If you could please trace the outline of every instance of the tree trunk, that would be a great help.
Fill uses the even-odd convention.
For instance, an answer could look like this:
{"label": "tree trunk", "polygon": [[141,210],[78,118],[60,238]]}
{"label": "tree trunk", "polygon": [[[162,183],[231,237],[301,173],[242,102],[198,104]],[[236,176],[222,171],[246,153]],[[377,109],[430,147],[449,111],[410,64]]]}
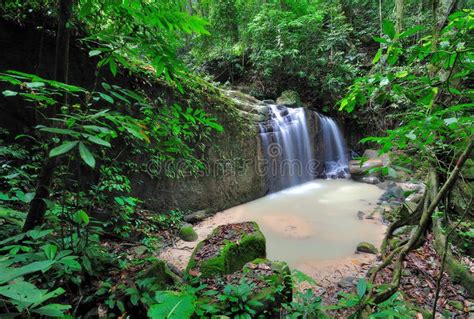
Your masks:
{"label": "tree trunk", "polygon": [[403,26],[404,8],[404,0],[396,0],[396,30],[398,34],[402,32]]}
{"label": "tree trunk", "polygon": [[[50,158],[45,154],[46,158],[44,162],[39,175],[35,192],[35,196],[31,202],[29,210],[23,229],[24,232],[42,224],[47,206],[45,200],[49,198],[50,192],[49,190],[51,186],[55,168],[57,164],[56,158]],[[56,59],[54,76],[56,81],[67,83],[68,79],[69,53],[70,41],[69,22],[71,18],[73,4],[73,0],[60,0],[59,7],[58,26],[56,40]],[[56,114],[57,110],[53,107],[52,117]],[[64,102],[67,103],[67,95],[64,95]]]}

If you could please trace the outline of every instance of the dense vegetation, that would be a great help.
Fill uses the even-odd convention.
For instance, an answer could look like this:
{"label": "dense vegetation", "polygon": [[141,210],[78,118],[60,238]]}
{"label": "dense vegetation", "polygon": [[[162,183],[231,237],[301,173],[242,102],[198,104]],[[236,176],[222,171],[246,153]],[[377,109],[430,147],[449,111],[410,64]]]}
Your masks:
{"label": "dense vegetation", "polygon": [[[38,66],[23,60],[23,70],[0,63],[0,108],[6,119],[0,119],[0,317],[60,317],[183,318],[222,315],[239,318],[264,317],[325,318],[335,311],[349,309],[353,317],[388,318],[413,318],[420,308],[403,299],[398,291],[406,257],[432,231],[439,234],[437,239],[443,267],[458,257],[473,256],[474,218],[472,214],[474,25],[473,1],[451,0],[394,1],[340,0],[201,0],[197,1],[93,0],[43,0],[25,1],[5,0],[0,3],[1,27],[34,31],[41,35]],[[204,174],[207,152],[229,121],[244,122],[216,86],[237,88],[260,98],[276,98],[285,90],[296,91],[306,106],[350,120],[345,122],[371,134],[362,141],[392,155],[391,165],[377,169],[388,179],[409,173],[426,182],[427,193],[416,208],[402,207],[399,219],[390,226],[382,252],[383,261],[367,278],[359,281],[355,294],[342,294],[338,303],[328,306],[310,290],[294,292],[293,300],[284,301],[285,285],[273,278],[277,298],[270,300],[272,311],[258,312],[266,301],[249,298],[257,284],[244,278],[216,292],[191,275],[179,276],[156,258],[158,251],[171,242],[182,229],[185,212],[175,209],[157,212],[148,210],[134,190],[132,178],[146,173],[148,163],[167,166],[163,174],[171,179]],[[396,229],[409,224],[417,226],[407,239],[395,245],[388,244]],[[391,281],[381,285],[375,280],[380,270],[395,265]],[[285,278],[293,285],[312,280],[298,271]],[[455,279],[474,287],[461,265]],[[41,51],[53,46],[54,56],[41,65]],[[436,314],[436,303],[424,315]],[[449,242],[456,243],[454,256]]]}

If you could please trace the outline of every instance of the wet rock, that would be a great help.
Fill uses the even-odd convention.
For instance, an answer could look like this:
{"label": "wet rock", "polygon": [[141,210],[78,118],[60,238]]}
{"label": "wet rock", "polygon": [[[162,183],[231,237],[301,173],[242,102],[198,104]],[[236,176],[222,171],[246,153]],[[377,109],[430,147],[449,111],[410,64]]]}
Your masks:
{"label": "wet rock", "polygon": [[374,254],[376,254],[378,253],[378,249],[372,244],[367,242],[362,242],[357,245],[356,251],[359,252]]}
{"label": "wet rock", "polygon": [[390,202],[394,201],[395,202],[402,202],[404,199],[404,193],[402,188],[395,184],[394,184],[386,190],[386,191],[380,198],[380,199],[383,203],[385,201]]}
{"label": "wet rock", "polygon": [[378,177],[374,176],[365,176],[360,179],[360,181],[364,183],[371,184],[375,185],[381,183],[380,179]]}
{"label": "wet rock", "polygon": [[343,288],[350,288],[355,286],[355,284],[356,278],[354,277],[348,276],[350,277],[345,277],[343,278],[337,283],[338,287]]}
{"label": "wet rock", "polygon": [[178,236],[183,240],[189,242],[196,241],[198,238],[198,236],[191,225],[185,225],[180,228]]}
{"label": "wet rock", "polygon": [[[383,166],[383,162],[381,160],[377,159],[372,159],[374,160],[368,160],[361,164],[361,161],[357,160],[350,160],[349,163],[349,167],[350,173],[356,175],[356,176],[360,175],[364,175],[367,171],[373,168],[381,167]],[[371,175],[379,175],[379,173],[375,173]]]}
{"label": "wet rock", "polygon": [[166,287],[173,286],[183,281],[182,279],[172,271],[169,269],[168,265],[165,261],[157,259],[147,268],[138,275],[139,278],[154,278],[154,283],[158,285],[160,289],[165,289]]}
{"label": "wet rock", "polygon": [[372,212],[366,216],[365,215],[365,219],[369,219],[370,220],[375,219],[374,214],[375,216],[375,211]]}
{"label": "wet rock", "polygon": [[200,210],[184,216],[183,220],[188,223],[192,223],[193,224],[201,221],[211,215],[208,210]]}
{"label": "wet rock", "polygon": [[271,99],[268,99],[261,101],[266,104],[275,104],[275,101]]}
{"label": "wet rock", "polygon": [[301,107],[302,105],[300,98],[297,92],[290,90],[286,90],[277,98],[276,103],[279,105],[284,105],[288,107]]}
{"label": "wet rock", "polygon": [[406,198],[406,201],[416,203],[420,202],[423,198],[423,193],[414,193],[410,195]]}

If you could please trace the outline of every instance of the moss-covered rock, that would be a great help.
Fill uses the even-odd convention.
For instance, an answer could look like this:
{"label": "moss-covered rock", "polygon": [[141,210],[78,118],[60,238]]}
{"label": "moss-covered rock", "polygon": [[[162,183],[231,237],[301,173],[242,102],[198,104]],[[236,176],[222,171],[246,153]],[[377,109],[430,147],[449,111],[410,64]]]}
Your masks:
{"label": "moss-covered rock", "polygon": [[300,97],[297,92],[296,92],[292,90],[286,90],[277,98],[276,103],[279,105],[284,105],[288,107],[301,107],[302,105]]}
{"label": "moss-covered rock", "polygon": [[257,258],[265,258],[266,254],[266,244],[264,236],[255,222],[245,222],[247,223],[230,224],[217,227],[210,236],[198,244],[193,253],[186,269],[187,272],[193,275],[199,275],[205,278],[222,275],[229,274],[241,269],[246,263]]}
{"label": "moss-covered rock", "polygon": [[182,240],[190,242],[195,241],[198,239],[198,235],[197,234],[194,230],[192,226],[188,225],[184,225],[186,226],[181,227],[179,232],[179,236]]}
{"label": "moss-covered rock", "polygon": [[139,278],[154,278],[156,283],[160,288],[164,289],[171,286],[174,286],[183,280],[177,275],[170,270],[165,261],[157,259],[147,268],[138,275]]}
{"label": "moss-covered rock", "polygon": [[367,242],[362,242],[357,245],[357,252],[362,252],[367,253],[376,254],[378,253],[378,249],[372,244]]}

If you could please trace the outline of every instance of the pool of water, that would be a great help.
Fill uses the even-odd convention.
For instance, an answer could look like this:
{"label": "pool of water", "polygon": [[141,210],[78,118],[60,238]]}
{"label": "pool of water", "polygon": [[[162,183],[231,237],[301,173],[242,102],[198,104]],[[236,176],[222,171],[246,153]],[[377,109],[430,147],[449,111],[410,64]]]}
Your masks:
{"label": "pool of water", "polygon": [[338,180],[316,180],[272,194],[254,201],[229,209],[222,213],[234,222],[252,220],[258,223],[266,238],[267,246],[267,258],[274,260],[283,260],[294,266],[306,263],[330,260],[335,260],[353,255],[357,244],[362,241],[366,241],[376,244],[380,243],[386,228],[379,219],[359,219],[357,211],[371,212],[383,191],[373,185],[359,183],[349,180],[340,179]]}

